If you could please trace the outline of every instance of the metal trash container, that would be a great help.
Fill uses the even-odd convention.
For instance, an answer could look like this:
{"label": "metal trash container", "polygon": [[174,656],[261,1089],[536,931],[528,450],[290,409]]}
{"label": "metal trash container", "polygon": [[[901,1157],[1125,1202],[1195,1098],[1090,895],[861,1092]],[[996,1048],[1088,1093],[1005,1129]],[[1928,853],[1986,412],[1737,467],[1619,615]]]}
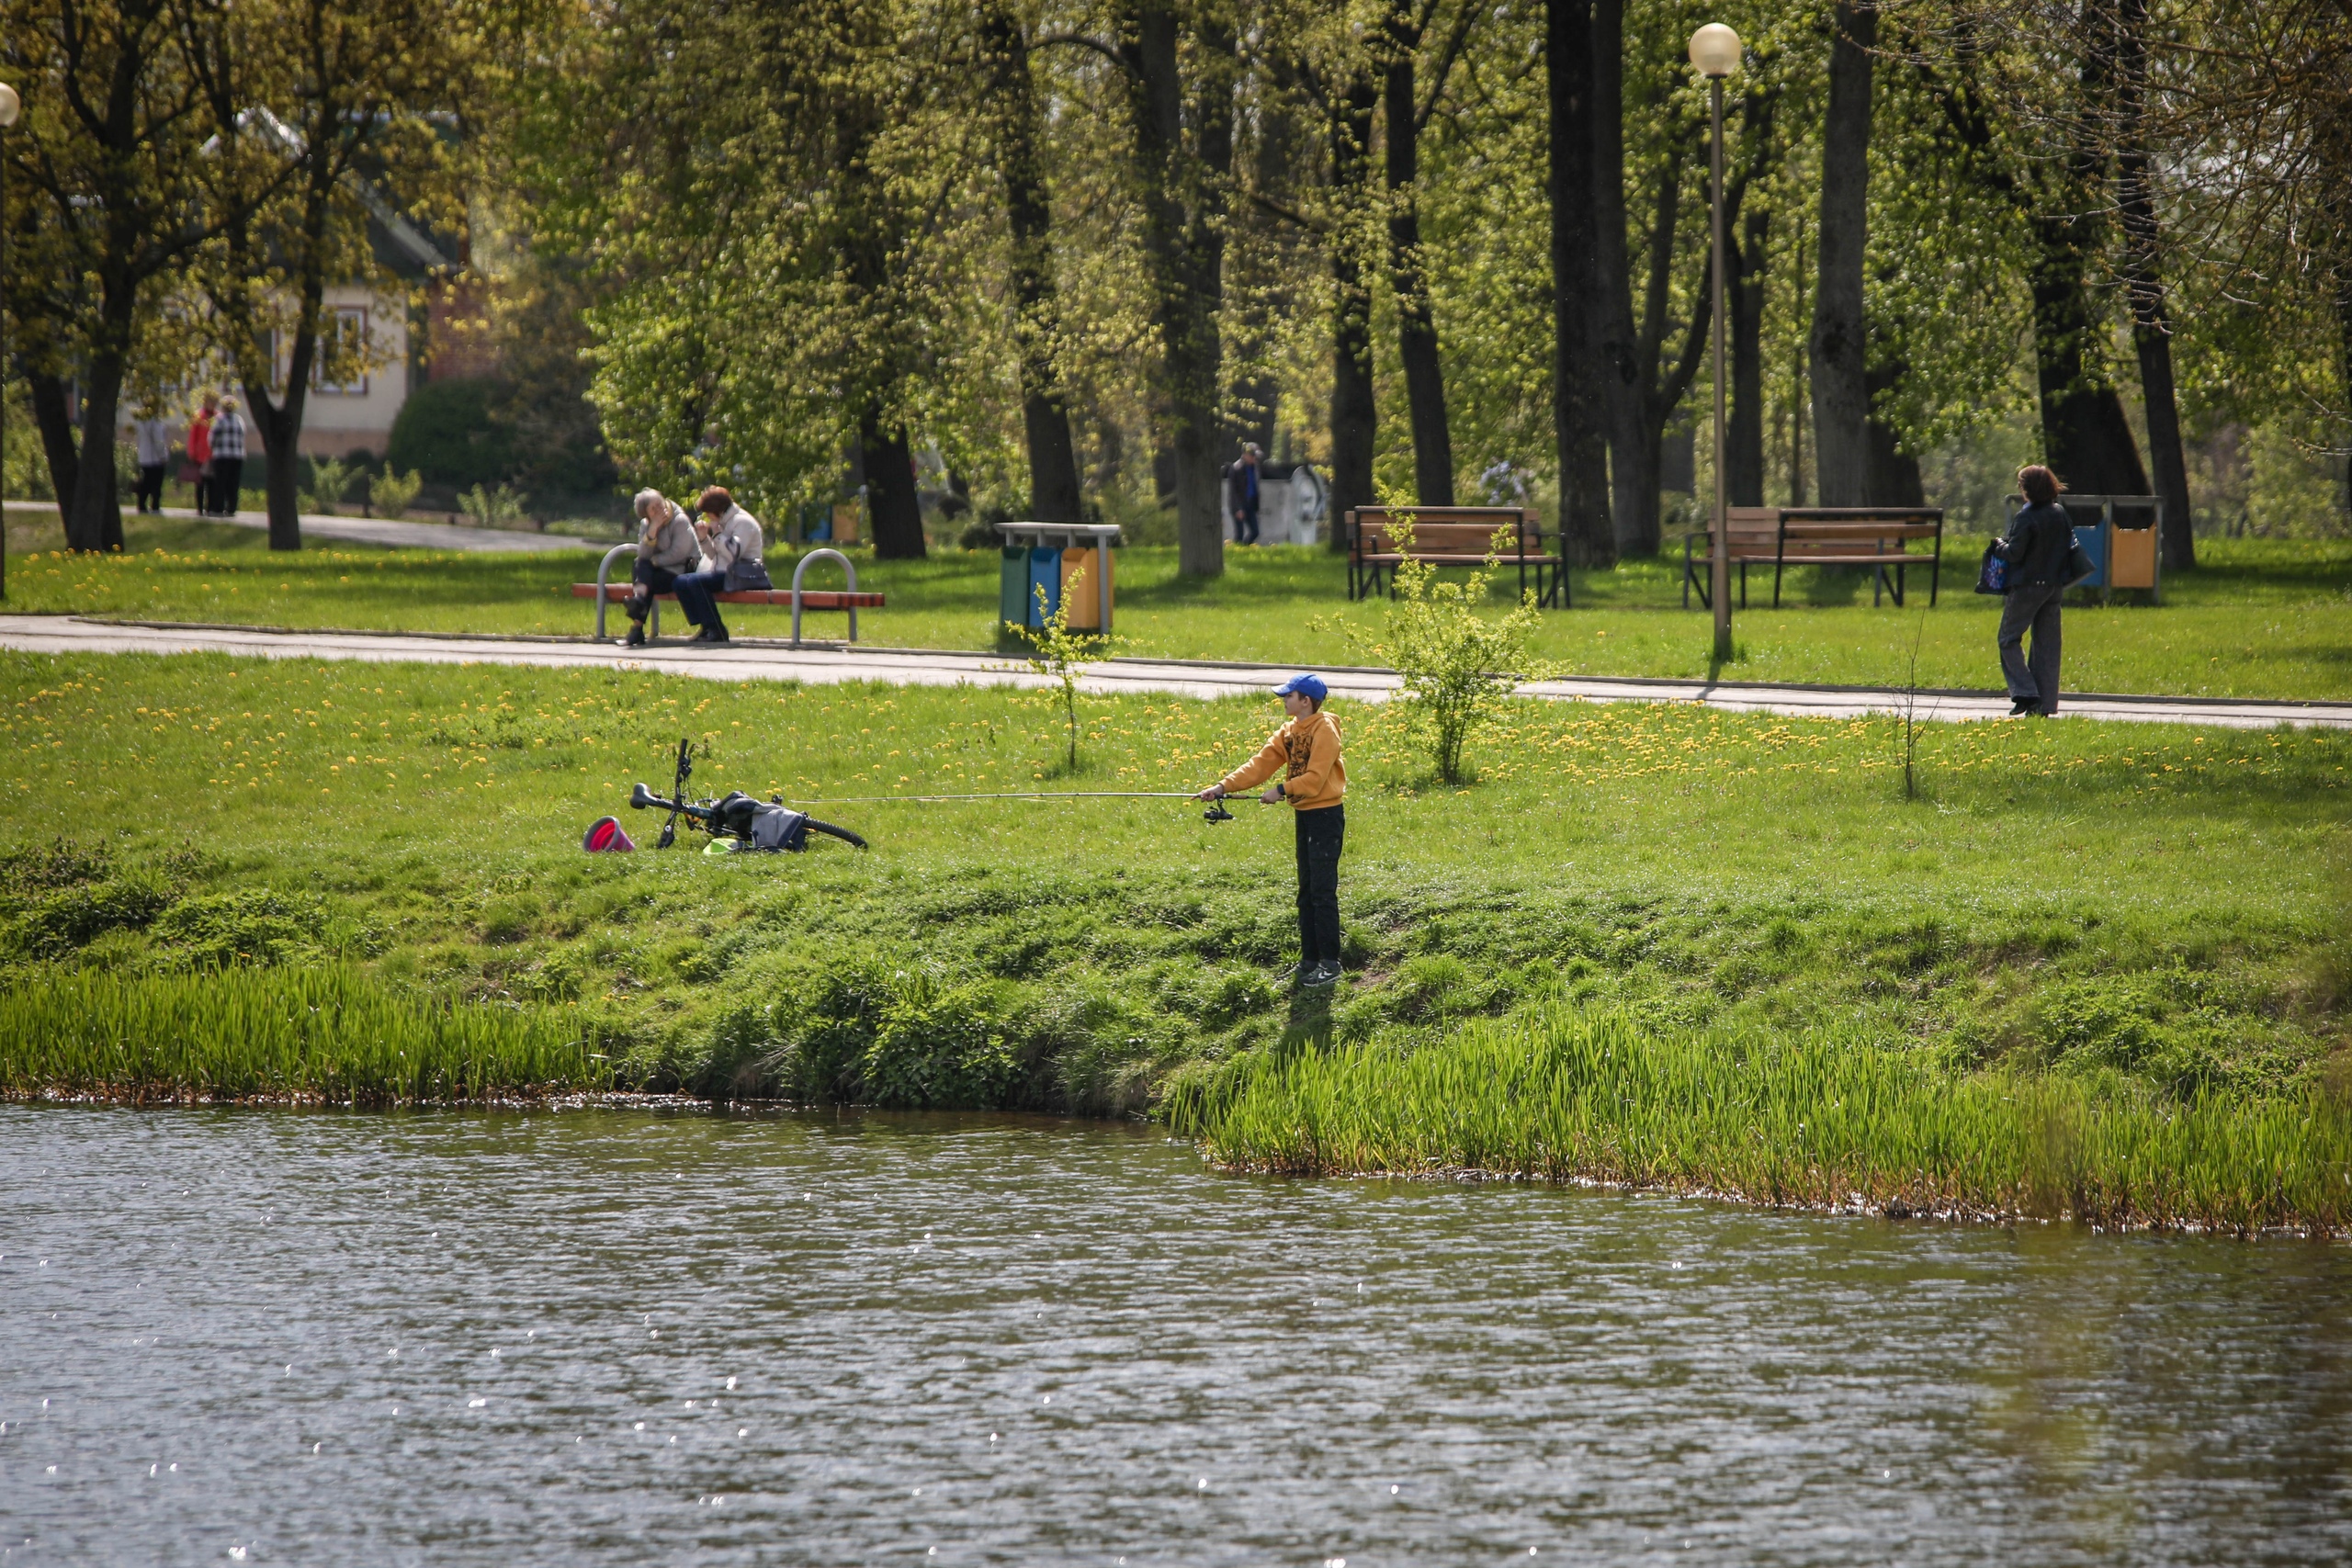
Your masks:
{"label": "metal trash container", "polygon": [[1114,547],[1122,540],[1119,525],[1015,522],[998,525],[1007,542],[1002,551],[999,617],[1001,633],[1003,623],[1037,629],[1062,605],[1066,587],[1078,579],[1066,620],[1070,629],[1106,633],[1112,630],[1114,599]]}

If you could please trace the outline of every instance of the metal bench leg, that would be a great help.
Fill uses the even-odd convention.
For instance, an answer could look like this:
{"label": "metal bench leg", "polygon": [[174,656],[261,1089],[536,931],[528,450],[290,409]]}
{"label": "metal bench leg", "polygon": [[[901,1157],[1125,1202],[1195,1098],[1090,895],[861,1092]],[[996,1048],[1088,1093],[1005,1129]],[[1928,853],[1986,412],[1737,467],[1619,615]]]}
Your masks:
{"label": "metal bench leg", "polygon": [[1773,595],[1773,607],[1776,611],[1781,607],[1783,569],[1783,562],[1776,553]]}

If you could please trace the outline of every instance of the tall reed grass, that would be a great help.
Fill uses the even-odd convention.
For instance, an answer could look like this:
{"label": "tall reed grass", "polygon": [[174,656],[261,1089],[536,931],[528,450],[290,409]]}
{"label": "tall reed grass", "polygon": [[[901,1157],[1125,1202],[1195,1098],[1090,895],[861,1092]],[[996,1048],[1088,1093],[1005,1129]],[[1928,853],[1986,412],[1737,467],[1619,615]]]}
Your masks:
{"label": "tall reed grass", "polygon": [[2328,1235],[2352,1230],[2352,1111],[2325,1094],[2169,1100],[2117,1080],[1950,1074],[1918,1054],[1892,1052],[1830,1031],[1782,1036],[1649,1033],[1622,1017],[1582,1015],[1562,1007],[1525,1023],[1487,1024],[1419,1051],[1380,1046],[1256,1055],[1175,1088],[1167,1107],[1172,1124],[1227,1167],[1295,1174],[1470,1171],[1723,1194],[1772,1205],[1986,1217],[2067,1218],[2108,1226],[2204,1227],[2242,1234],[2280,1228]]}
{"label": "tall reed grass", "polygon": [[123,977],[91,971],[51,976],[0,990],[0,1097],[82,1096],[137,1101],[278,1100],[362,1105],[440,1102],[605,1089],[611,1075],[558,1013],[437,1003],[408,997],[351,970],[330,967]]}

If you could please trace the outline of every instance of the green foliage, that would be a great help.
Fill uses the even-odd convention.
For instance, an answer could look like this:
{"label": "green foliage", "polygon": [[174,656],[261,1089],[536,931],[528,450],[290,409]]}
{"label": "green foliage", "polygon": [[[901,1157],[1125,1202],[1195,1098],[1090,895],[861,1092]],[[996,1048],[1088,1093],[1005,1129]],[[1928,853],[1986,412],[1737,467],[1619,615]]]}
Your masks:
{"label": "green foliage", "polygon": [[171,964],[193,969],[218,969],[239,965],[266,966],[316,953],[320,919],[318,902],[264,887],[239,889],[201,896],[175,905],[154,920],[153,934]]}
{"label": "green foliage", "polygon": [[[1499,618],[1481,614],[1505,533],[1497,532],[1485,563],[1464,581],[1441,581],[1438,569],[1409,558],[1399,562],[1383,623],[1375,631],[1349,627],[1352,639],[1373,660],[1395,669],[1402,678],[1405,711],[1427,744],[1441,782],[1462,783],[1464,750],[1475,733],[1499,715],[1517,682],[1543,677],[1526,655],[1541,617],[1532,595]],[[1410,523],[1391,524],[1395,549],[1409,557],[1414,544]]]}
{"label": "green foliage", "polygon": [[2352,1228],[2352,1108],[2318,1090],[2255,1100],[2205,1095],[2165,1102],[2122,1085],[2094,1086],[2069,1078],[1952,1076],[1915,1053],[1890,1052],[1849,1031],[1760,1033],[1657,1029],[1619,1015],[1554,1009],[1518,1025],[1479,1025],[1414,1051],[1367,1045],[1333,1053],[1260,1054],[1178,1085],[1170,1118],[1221,1164],[1294,1174],[1482,1172],[1730,1194],[1777,1206],[1871,1210],[1895,1215],[2067,1218],[2105,1226],[2200,1226],[2245,1234],[2282,1227],[2331,1235]]}
{"label": "green foliage", "polygon": [[311,464],[311,486],[300,498],[303,511],[333,515],[345,499],[353,482],[362,471],[358,465],[338,459],[314,459]]}
{"label": "green foliage", "polygon": [[454,378],[429,381],[413,390],[395,419],[386,452],[387,470],[414,470],[428,483],[456,488],[497,484],[507,478],[514,465],[511,432],[496,412],[506,388],[500,382],[485,378]]}
{"label": "green foliage", "polygon": [[511,487],[502,483],[493,491],[478,483],[459,496],[459,504],[474,526],[484,529],[511,527],[521,519],[524,511],[522,499]]}
{"label": "green foliage", "polygon": [[388,464],[384,471],[372,477],[368,483],[368,497],[372,510],[379,516],[398,519],[414,501],[424,482],[421,473],[413,469],[403,476]]}
{"label": "green foliage", "polygon": [[[1087,664],[1102,658],[1114,640],[1104,635],[1070,632],[1068,622],[1072,592],[1084,576],[1082,570],[1064,582],[1061,598],[1038,629],[1007,622],[1004,630],[1032,646],[1031,664],[1056,682],[1068,728],[1067,767],[1074,773],[1079,761],[1078,682]],[[1034,588],[1040,614],[1045,614],[1046,592],[1042,583]]]}
{"label": "green foliage", "polygon": [[100,971],[44,975],[0,991],[0,1096],[102,1095],[130,1099],[198,1101],[261,1099],[363,1105],[449,1101],[604,1089],[609,1071],[554,1014],[430,1002],[346,969],[329,967],[177,976],[125,977]]}

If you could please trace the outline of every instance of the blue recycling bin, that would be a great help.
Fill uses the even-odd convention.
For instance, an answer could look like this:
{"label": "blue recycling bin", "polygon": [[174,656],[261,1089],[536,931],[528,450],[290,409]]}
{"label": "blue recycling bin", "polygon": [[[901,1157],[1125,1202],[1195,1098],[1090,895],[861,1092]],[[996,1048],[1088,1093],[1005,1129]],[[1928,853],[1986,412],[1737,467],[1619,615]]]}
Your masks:
{"label": "blue recycling bin", "polygon": [[2075,541],[2087,555],[2093,563],[2093,575],[2074,586],[2104,592],[2109,587],[2109,529],[2103,522],[2074,526],[2073,533]]}
{"label": "blue recycling bin", "polygon": [[[1015,545],[1003,547],[1001,572],[1000,636],[1003,623],[1040,629],[1059,606],[1062,548]],[[1042,611],[1037,590],[1045,591]]]}

